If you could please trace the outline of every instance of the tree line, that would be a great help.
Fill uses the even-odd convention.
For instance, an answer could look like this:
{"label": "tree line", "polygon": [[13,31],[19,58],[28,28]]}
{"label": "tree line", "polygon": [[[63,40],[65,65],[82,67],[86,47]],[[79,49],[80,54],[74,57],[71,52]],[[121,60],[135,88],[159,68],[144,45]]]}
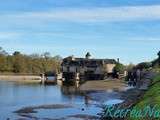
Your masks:
{"label": "tree line", "polygon": [[33,74],[50,73],[58,73],[60,70],[60,66],[61,60],[62,60],[60,56],[56,56],[52,57],[49,52],[45,52],[44,54],[33,54],[29,55],[23,54],[18,51],[16,51],[11,55],[6,52],[1,46],[0,49],[0,73],[14,73],[29,74]]}

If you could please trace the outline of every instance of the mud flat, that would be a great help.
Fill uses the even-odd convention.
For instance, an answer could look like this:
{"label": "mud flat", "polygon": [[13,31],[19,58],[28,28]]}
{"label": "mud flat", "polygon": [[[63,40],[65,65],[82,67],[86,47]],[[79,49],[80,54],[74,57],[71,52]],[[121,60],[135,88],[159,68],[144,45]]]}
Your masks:
{"label": "mud flat", "polygon": [[41,109],[62,109],[67,108],[71,108],[74,106],[69,105],[55,104],[51,105],[47,105],[35,106],[27,107],[20,109],[16,111],[13,112],[18,114],[27,113],[29,114],[30,113],[36,113],[38,112],[35,110]]}
{"label": "mud flat", "polygon": [[109,80],[100,80],[88,81],[80,86],[80,90],[85,91],[97,91],[110,90],[114,90],[121,91],[125,90],[126,86],[127,86],[125,82],[122,80],[117,79],[111,80],[111,79]]}
{"label": "mud flat", "polygon": [[68,118],[75,118],[73,119],[77,118],[75,119],[86,120],[99,120],[99,117],[90,115],[78,114],[76,115],[68,116]]}
{"label": "mud flat", "polygon": [[40,83],[41,81],[41,77],[37,75],[38,76],[34,75],[0,75],[0,80],[3,81],[7,81],[20,82],[27,82],[36,83]]}
{"label": "mud flat", "polygon": [[20,116],[22,117],[16,120],[23,120],[27,119],[26,120],[30,119],[41,120],[41,119],[48,120],[76,120],[74,119],[79,120],[99,120],[99,117],[95,115],[82,114],[78,113],[78,112],[73,115],[65,116],[66,117],[54,118],[40,118],[36,116],[35,116],[32,114],[38,113],[39,110],[44,110],[42,109],[51,110],[60,110],[72,108],[76,107],[71,105],[65,104],[54,104],[50,105],[46,105],[36,106],[26,107],[18,110],[13,113],[15,113],[19,115]]}

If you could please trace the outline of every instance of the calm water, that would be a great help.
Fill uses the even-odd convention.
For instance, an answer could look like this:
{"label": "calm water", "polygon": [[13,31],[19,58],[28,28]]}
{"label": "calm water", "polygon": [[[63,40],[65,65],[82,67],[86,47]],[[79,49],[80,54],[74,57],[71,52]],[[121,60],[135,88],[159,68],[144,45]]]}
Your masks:
{"label": "calm water", "polygon": [[[5,120],[10,117],[10,120],[19,120],[17,119],[29,120],[29,118],[20,116],[18,114],[14,113],[13,112],[20,109],[24,107],[36,106],[41,105],[46,105],[61,104],[61,105],[65,104],[69,105],[73,105],[73,107],[71,108],[51,109],[42,109],[36,110],[39,112],[31,115],[42,120],[47,118],[48,119],[54,118],[59,119],[70,120],[71,118],[75,119],[73,116],[77,114],[86,115],[92,115],[97,116],[97,112],[98,113],[102,111],[101,107],[96,106],[101,103],[99,103],[95,101],[89,99],[79,94],[75,94],[75,92],[76,88],[72,87],[64,87],[56,85],[54,86],[45,86],[37,84],[20,84],[12,82],[0,81],[0,120]],[[80,120],[85,120],[81,118]]]}

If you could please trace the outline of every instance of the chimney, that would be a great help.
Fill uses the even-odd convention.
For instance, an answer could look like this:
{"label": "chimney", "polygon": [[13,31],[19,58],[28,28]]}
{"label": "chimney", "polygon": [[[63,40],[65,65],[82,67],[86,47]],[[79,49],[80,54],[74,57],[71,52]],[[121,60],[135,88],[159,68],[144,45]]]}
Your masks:
{"label": "chimney", "polygon": [[76,60],[75,59],[74,55],[72,55],[71,58],[72,61]]}

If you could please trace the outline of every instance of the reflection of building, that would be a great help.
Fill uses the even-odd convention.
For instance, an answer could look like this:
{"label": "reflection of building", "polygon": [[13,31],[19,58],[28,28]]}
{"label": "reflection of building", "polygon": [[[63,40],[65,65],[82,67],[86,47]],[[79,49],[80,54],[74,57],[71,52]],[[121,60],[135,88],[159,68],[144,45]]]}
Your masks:
{"label": "reflection of building", "polygon": [[79,94],[80,92],[79,88],[76,86],[67,86],[63,85],[65,86],[61,86],[61,92],[65,95]]}
{"label": "reflection of building", "polygon": [[113,73],[113,68],[115,67],[116,63],[117,62],[113,59],[90,59],[90,55],[88,52],[86,55],[86,58],[76,58],[73,56],[68,57],[64,59],[63,58],[62,66],[63,78],[65,78],[65,80],[71,80],[75,79],[80,80],[78,79],[87,80],[104,79],[106,76]]}

